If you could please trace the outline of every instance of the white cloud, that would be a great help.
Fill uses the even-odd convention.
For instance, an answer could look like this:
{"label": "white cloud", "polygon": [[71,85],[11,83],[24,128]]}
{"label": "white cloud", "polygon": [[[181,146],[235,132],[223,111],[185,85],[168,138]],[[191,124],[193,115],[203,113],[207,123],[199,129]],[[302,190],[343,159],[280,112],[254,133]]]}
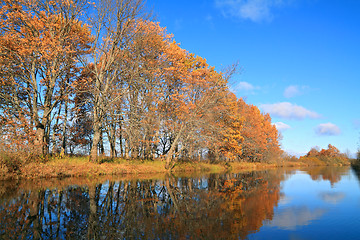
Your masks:
{"label": "white cloud", "polygon": [[240,82],[236,85],[235,90],[250,91],[251,91],[257,88],[251,84],[247,82]]}
{"label": "white cloud", "polygon": [[317,113],[312,111],[311,111],[301,106],[287,102],[279,102],[281,103],[269,104],[264,104],[260,105],[260,109],[274,117],[278,117],[286,119],[290,119],[301,120],[307,118],[313,118],[313,119],[322,117]]}
{"label": "white cloud", "polygon": [[322,135],[333,136],[342,134],[341,133],[341,131],[339,127],[334,124],[330,123],[322,123],[324,124],[319,124],[315,129],[316,134],[321,136]]}
{"label": "white cloud", "polygon": [[283,131],[287,129],[288,129],[292,128],[288,125],[282,122],[278,122],[274,123],[274,124],[279,131]]}
{"label": "white cloud", "polygon": [[292,0],[215,0],[215,4],[222,12],[226,16],[230,16],[244,19],[248,19],[255,22],[260,22],[265,20],[270,22],[273,18],[272,9],[281,7]]}

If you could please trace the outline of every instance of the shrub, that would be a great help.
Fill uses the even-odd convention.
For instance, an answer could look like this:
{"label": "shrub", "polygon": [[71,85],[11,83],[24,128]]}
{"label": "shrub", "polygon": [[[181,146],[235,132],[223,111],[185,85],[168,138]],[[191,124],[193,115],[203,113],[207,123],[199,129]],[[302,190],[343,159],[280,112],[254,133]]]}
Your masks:
{"label": "shrub", "polygon": [[326,163],[322,161],[318,158],[313,156],[303,156],[299,158],[299,162],[300,161],[309,165],[313,165],[318,166],[326,165]]}
{"label": "shrub", "polygon": [[111,157],[104,156],[100,156],[102,157],[99,157],[98,162],[99,164],[106,163],[114,163],[115,161],[115,159]]}
{"label": "shrub", "polygon": [[20,171],[21,167],[25,162],[25,160],[21,154],[14,153],[8,152],[1,152],[0,155],[0,164],[4,170],[5,169],[6,169],[8,173],[16,173]]}
{"label": "shrub", "polygon": [[45,157],[35,153],[24,150],[12,151],[5,151],[3,147],[0,151],[0,169],[1,167],[3,173],[16,173],[14,174],[21,172],[21,168],[25,165],[29,163],[36,162],[40,163],[41,162],[43,163],[48,161],[48,157],[46,155]]}

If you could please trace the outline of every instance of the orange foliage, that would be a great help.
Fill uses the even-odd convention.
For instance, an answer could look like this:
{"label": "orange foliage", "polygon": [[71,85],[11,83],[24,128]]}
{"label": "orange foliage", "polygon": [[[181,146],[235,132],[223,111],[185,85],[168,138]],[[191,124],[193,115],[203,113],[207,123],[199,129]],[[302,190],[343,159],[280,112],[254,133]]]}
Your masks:
{"label": "orange foliage", "polygon": [[329,144],[327,149],[321,149],[320,152],[317,148],[313,148],[304,156],[300,157],[300,161],[304,162],[310,165],[346,165],[350,164],[349,159],[343,154],[334,146],[330,144]]}
{"label": "orange foliage", "polygon": [[[279,145],[279,134],[269,115],[261,113],[256,106],[246,104],[243,99],[238,99],[228,88],[227,83],[233,71],[223,73],[217,71],[207,63],[206,59],[192,54],[181,48],[159,24],[133,17],[124,12],[125,19],[109,19],[109,29],[92,29],[99,34],[92,37],[90,28],[79,20],[81,9],[80,2],[68,1],[30,1],[22,0],[16,1],[2,0],[0,12],[1,33],[0,38],[0,110],[3,114],[2,129],[6,136],[11,136],[10,132],[22,131],[24,134],[13,134],[19,136],[34,137],[33,142],[41,146],[45,155],[49,149],[51,132],[54,138],[67,135],[67,141],[71,149],[81,146],[92,146],[91,155],[95,161],[99,146],[103,147],[103,139],[108,139],[113,157],[119,151],[123,157],[144,158],[161,157],[166,154],[167,163],[172,159],[200,159],[207,158],[211,160],[263,162],[278,157],[281,153]],[[91,55],[93,62],[83,63],[82,69],[78,58]],[[70,123],[66,122],[68,114],[74,120]],[[67,112],[72,102],[75,107]],[[105,25],[98,19],[100,28]],[[62,123],[64,127],[62,131],[58,130]],[[60,109],[63,104],[67,110]],[[119,28],[113,29],[117,23]],[[324,152],[321,154],[337,154]]]}
{"label": "orange foliage", "polygon": [[319,156],[328,157],[336,157],[341,155],[339,150],[334,146],[330,144],[328,145],[328,149],[321,149],[319,152],[316,148],[312,148],[306,155],[306,157],[314,156],[315,157]]}
{"label": "orange foliage", "polygon": [[271,117],[267,114],[262,114],[259,109],[255,106],[246,104],[243,99],[238,99],[238,110],[243,118],[243,126],[242,133],[244,140],[242,150],[242,159],[246,161],[255,162],[261,162],[267,160],[272,160],[271,158],[279,157],[282,152],[279,145],[279,134],[275,126],[271,122]]}
{"label": "orange foliage", "polygon": [[1,32],[0,39],[0,89],[1,109],[6,117],[13,117],[22,122],[20,115],[27,119],[29,127],[36,129],[36,136],[34,143],[41,148],[44,155],[48,152],[52,112],[61,101],[67,101],[70,88],[66,86],[76,75],[78,70],[76,57],[80,56],[88,52],[88,44],[92,39],[89,28],[77,19],[79,12],[79,7],[68,1],[49,2],[21,0],[17,1],[1,0],[0,19]]}

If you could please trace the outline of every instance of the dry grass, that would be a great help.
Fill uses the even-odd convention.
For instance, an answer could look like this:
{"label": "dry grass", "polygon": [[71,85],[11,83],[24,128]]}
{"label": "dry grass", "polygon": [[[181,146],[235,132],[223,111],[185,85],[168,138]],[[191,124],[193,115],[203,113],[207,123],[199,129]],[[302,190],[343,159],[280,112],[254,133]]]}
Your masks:
{"label": "dry grass", "polygon": [[[27,163],[21,163],[16,171],[9,171],[8,166],[0,163],[0,179],[8,179],[23,178],[27,179],[42,178],[48,178],[90,177],[92,178],[106,175],[123,176],[128,175],[137,176],[150,174],[152,175],[168,173],[169,171],[165,169],[165,162],[160,160],[151,161],[129,160],[118,158],[113,159],[107,158],[100,159],[100,163],[93,163],[88,161],[88,157],[75,156],[77,157],[66,156],[65,158],[51,157],[46,161],[38,161]],[[171,171],[174,173],[191,172],[217,172],[234,171],[255,170],[282,167],[295,167],[318,166],[330,165],[318,159],[299,158],[301,160],[293,161],[284,161],[272,163],[259,163],[239,162],[211,164],[204,162],[177,162]],[[334,162],[337,165],[344,165],[344,163]],[[7,159],[8,162],[13,159]]]}
{"label": "dry grass", "polygon": [[[5,169],[0,168],[0,179],[23,178],[27,179],[42,178],[54,178],[87,177],[93,178],[105,175],[124,176],[129,174],[138,176],[142,175],[151,174],[151,175],[168,173],[169,171],[165,169],[165,162],[160,160],[150,161],[130,160],[126,160],[118,158],[114,159],[102,159],[101,163],[93,163],[88,161],[88,157],[71,157],[67,156],[64,158],[52,157],[46,162],[33,162],[25,164],[22,164],[18,171],[11,173],[7,171],[6,166],[1,166]],[[202,162],[177,162],[171,171],[172,173],[193,172],[224,172],[230,170],[250,170],[268,167],[268,165],[249,163],[214,164]]]}
{"label": "dry grass", "polygon": [[[68,156],[64,158],[52,157],[46,162],[33,162],[25,164],[21,164],[17,172],[9,172],[5,165],[0,165],[0,179],[23,178],[27,179],[40,178],[88,177],[95,177],[105,175],[114,175],[121,176],[130,174],[134,175],[168,173],[169,171],[165,169],[165,162],[159,160],[151,161],[129,160],[119,159],[121,158],[111,159],[107,158],[101,159],[100,163],[89,162],[87,157],[70,157]],[[216,172],[225,171],[227,167],[220,165],[215,165],[204,163],[198,163],[191,162],[187,163],[177,163],[171,171],[176,173],[183,172],[190,172],[209,171]]]}
{"label": "dry grass", "polygon": [[57,177],[91,177],[105,175],[137,174],[142,173],[156,173],[165,172],[165,164],[161,162],[149,162],[133,161],[117,160],[113,162],[105,162],[100,164],[89,162],[87,157],[70,157],[72,158],[58,159],[59,158],[53,159],[46,163],[40,164],[32,163],[28,164],[21,169],[21,177],[26,178],[33,178],[44,177],[48,178]]}

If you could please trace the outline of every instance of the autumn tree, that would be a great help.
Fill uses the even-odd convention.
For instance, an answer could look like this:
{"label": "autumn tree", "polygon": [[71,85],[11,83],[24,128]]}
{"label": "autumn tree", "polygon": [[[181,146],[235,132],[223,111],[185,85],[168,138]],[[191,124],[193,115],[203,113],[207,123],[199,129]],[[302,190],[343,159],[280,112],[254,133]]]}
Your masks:
{"label": "autumn tree", "polygon": [[307,157],[312,156],[318,156],[319,154],[319,147],[315,146],[317,147],[312,147],[308,153],[306,155]]}
{"label": "autumn tree", "polygon": [[330,144],[328,145],[328,149],[322,149],[319,153],[320,156],[335,157],[339,156],[340,154],[339,148],[338,150],[335,146],[334,146]]}
{"label": "autumn tree", "polygon": [[93,133],[92,112],[93,107],[90,100],[91,96],[88,90],[87,82],[84,78],[84,71],[78,80],[74,82],[75,94],[73,105],[74,106],[71,113],[71,121],[72,123],[69,127],[69,131],[67,143],[71,154],[76,153],[76,149],[81,150],[85,154],[90,154]]}
{"label": "autumn tree", "polygon": [[334,146],[330,144],[328,145],[328,149],[321,149],[320,152],[318,147],[313,147],[306,155],[306,157],[310,157],[312,156],[317,157],[321,156],[326,157],[336,157],[340,155],[341,155],[340,151]]}
{"label": "autumn tree", "polygon": [[[92,96],[93,114],[93,133],[92,147],[90,157],[92,161],[96,161],[98,154],[98,145],[101,139],[104,125],[104,120],[115,102],[119,101],[122,97],[124,93],[119,80],[121,75],[125,74],[122,70],[121,66],[124,53],[123,49],[128,45],[133,38],[133,29],[137,19],[146,17],[143,13],[144,4],[142,0],[113,0],[109,1],[103,0],[99,0],[96,4],[93,10],[94,14],[91,24],[95,40],[94,41],[92,47],[91,57],[93,65],[90,64],[85,62],[85,66],[92,72],[92,78],[89,80],[92,86],[91,92]],[[93,66],[93,69],[88,67]]]}
{"label": "autumn tree", "polygon": [[244,139],[242,146],[242,152],[241,159],[245,161],[256,162],[262,162],[266,160],[270,160],[274,157],[278,157],[281,153],[279,142],[279,134],[275,126],[271,122],[271,117],[267,114],[262,114],[256,106],[247,104],[245,102],[243,99],[238,99],[238,110],[243,117],[242,131],[242,135]]}
{"label": "autumn tree", "polygon": [[180,153],[183,148],[185,148],[189,138],[196,136],[199,137],[202,128],[206,128],[209,119],[207,116],[209,112],[219,101],[227,89],[226,85],[227,81],[221,73],[216,72],[214,68],[209,66],[204,58],[194,56],[193,54],[189,54],[183,50],[174,42],[169,47],[168,58],[169,64],[166,70],[166,74],[164,85],[164,99],[161,112],[163,121],[162,132],[170,132],[169,147],[166,157],[166,165],[169,169],[173,158],[176,159],[176,153]]}
{"label": "autumn tree", "polygon": [[125,145],[124,150],[126,156],[145,158],[151,158],[155,157],[156,145],[158,141],[158,135],[160,122],[159,107],[163,93],[162,84],[164,73],[164,69],[167,64],[165,53],[172,35],[166,34],[166,29],[160,27],[158,23],[144,20],[139,20],[134,29],[135,32],[133,40],[125,50],[124,66],[127,74],[122,75],[123,88],[127,92],[122,99],[120,112],[122,113],[121,123],[122,139],[119,141]]}
{"label": "autumn tree", "polygon": [[92,39],[88,27],[78,20],[86,1],[78,0],[72,2],[59,0],[53,1],[44,0],[28,1],[22,0],[16,1],[2,0],[0,13],[1,17],[0,22],[0,73],[1,78],[0,87],[1,111],[6,119],[24,119],[28,125],[36,131],[35,145],[39,147],[40,153],[44,154],[48,153],[51,121],[54,110],[67,93],[68,86],[78,71],[76,59],[87,52],[89,48],[88,44]]}
{"label": "autumn tree", "polygon": [[238,160],[242,153],[242,144],[244,140],[242,133],[243,123],[243,119],[241,114],[238,110],[237,103],[237,97],[233,93],[229,91],[221,100],[214,110],[210,112],[212,112],[212,117],[213,117],[210,131],[207,135],[210,137],[208,141],[210,144],[208,152],[208,156],[210,161],[217,161],[221,160],[230,161]]}

